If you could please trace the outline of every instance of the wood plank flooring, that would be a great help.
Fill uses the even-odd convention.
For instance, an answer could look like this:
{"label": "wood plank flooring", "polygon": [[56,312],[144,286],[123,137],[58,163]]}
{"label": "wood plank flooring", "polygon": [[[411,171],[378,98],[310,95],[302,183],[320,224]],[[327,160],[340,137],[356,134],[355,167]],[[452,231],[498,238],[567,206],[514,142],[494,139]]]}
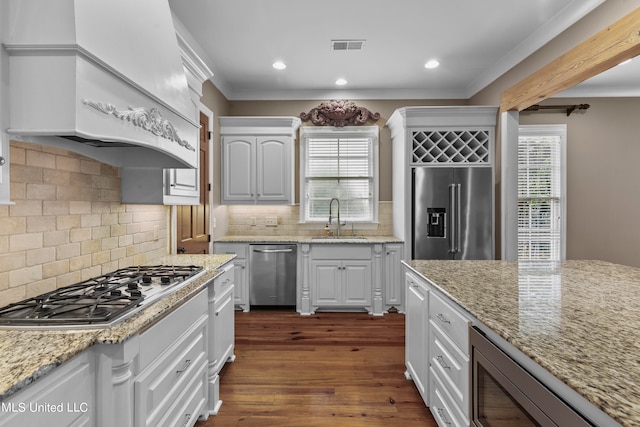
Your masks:
{"label": "wood plank flooring", "polygon": [[206,422],[197,422],[196,427],[257,426],[263,427],[386,426],[418,426],[437,427],[435,421],[423,402],[413,383],[404,378],[404,314],[389,314],[381,317],[360,313],[320,313],[310,316],[301,316],[293,311],[275,310],[253,310],[248,313],[236,312],[235,362],[226,364],[221,373],[220,393],[223,404],[218,415],[210,417]]}

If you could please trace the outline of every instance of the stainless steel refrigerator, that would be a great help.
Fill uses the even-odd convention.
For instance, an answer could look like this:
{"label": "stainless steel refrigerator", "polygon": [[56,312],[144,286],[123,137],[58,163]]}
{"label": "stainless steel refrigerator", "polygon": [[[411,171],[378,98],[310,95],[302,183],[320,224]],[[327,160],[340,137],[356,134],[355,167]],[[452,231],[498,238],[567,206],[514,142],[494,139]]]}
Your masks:
{"label": "stainless steel refrigerator", "polygon": [[470,167],[422,167],[413,169],[412,259],[456,259],[465,260],[494,258],[494,206],[492,168]]}

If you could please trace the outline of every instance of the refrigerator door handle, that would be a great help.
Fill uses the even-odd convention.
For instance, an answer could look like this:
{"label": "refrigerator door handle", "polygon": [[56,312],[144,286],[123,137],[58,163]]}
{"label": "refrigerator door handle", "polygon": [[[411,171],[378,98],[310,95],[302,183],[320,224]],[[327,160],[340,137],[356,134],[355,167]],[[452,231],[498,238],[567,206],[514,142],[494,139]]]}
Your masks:
{"label": "refrigerator door handle", "polygon": [[456,193],[456,184],[449,184],[449,194],[450,216],[450,230],[448,238],[449,248],[448,253],[455,253],[456,251],[455,245],[457,232],[457,227],[458,223],[457,220]]}
{"label": "refrigerator door handle", "polygon": [[461,249],[461,238],[460,234],[461,226],[461,217],[460,213],[461,205],[461,184],[456,184],[456,207],[455,211],[456,217],[456,240],[455,253],[459,253]]}

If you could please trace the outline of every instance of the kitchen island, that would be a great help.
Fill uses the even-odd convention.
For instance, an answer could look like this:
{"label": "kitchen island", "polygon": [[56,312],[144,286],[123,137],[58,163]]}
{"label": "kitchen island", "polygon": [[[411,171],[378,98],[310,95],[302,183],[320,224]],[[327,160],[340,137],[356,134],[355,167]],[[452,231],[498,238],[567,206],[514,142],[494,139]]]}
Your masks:
{"label": "kitchen island", "polygon": [[640,342],[637,337],[640,326],[640,269],[598,261],[568,261],[556,264],[544,263],[519,263],[500,261],[427,261],[415,260],[406,264],[410,269],[427,279],[435,288],[470,315],[472,322],[489,329],[588,402],[624,426],[640,426]]}

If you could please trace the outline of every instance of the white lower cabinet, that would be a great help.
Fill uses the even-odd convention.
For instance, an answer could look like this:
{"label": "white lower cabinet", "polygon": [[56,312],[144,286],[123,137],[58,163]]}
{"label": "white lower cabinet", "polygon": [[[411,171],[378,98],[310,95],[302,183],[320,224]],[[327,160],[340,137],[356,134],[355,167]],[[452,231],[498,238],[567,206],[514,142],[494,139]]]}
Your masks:
{"label": "white lower cabinet", "polygon": [[397,311],[404,312],[404,284],[402,266],[401,262],[403,258],[403,243],[386,243],[384,249],[384,280],[384,301],[386,310],[395,308]]}
{"label": "white lower cabinet", "polygon": [[209,401],[208,410],[210,415],[217,414],[222,404],[219,393],[219,373],[226,362],[234,360],[234,337],[235,333],[234,320],[234,264],[228,264],[223,269],[222,273],[214,279],[214,285],[209,287],[209,331],[209,364],[208,375]]}
{"label": "white lower cabinet", "polygon": [[312,307],[314,311],[320,308],[346,309],[351,308],[363,308],[373,312],[372,303],[373,283],[372,278],[373,252],[370,245],[342,245],[324,244],[322,245],[314,245],[311,250],[310,268],[311,272],[311,297]]}
{"label": "white lower cabinet", "polygon": [[428,388],[429,384],[428,379],[428,353],[427,349],[428,343],[428,313],[429,290],[422,280],[408,271],[405,276],[406,299],[405,304],[405,338],[406,342],[405,357],[405,362],[407,370],[405,375],[408,379],[412,379],[421,396],[427,405],[429,401]]}
{"label": "white lower cabinet", "polygon": [[97,381],[96,394],[98,426],[136,427],[157,426],[193,426],[198,418],[207,418],[209,319],[207,289],[204,289],[140,334],[132,336],[120,343],[100,344],[93,347],[97,355]]}
{"label": "white lower cabinet", "polygon": [[95,378],[95,355],[93,351],[88,350],[66,362],[40,379],[0,403],[0,426],[4,427],[27,426],[46,426],[51,427],[74,426],[100,426],[96,419]]}
{"label": "white lower cabinet", "polygon": [[406,308],[406,356],[407,376],[413,380],[425,403],[429,407],[440,427],[470,426],[470,374],[471,370],[468,329],[471,322],[469,318],[428,281],[410,269],[405,268]]}
{"label": "white lower cabinet", "polygon": [[250,310],[249,298],[248,275],[248,244],[244,243],[234,243],[216,242],[214,245],[214,253],[227,254],[235,254],[234,265],[234,305],[246,313]]}
{"label": "white lower cabinet", "polygon": [[[192,425],[206,406],[207,394],[204,385],[206,383],[207,351],[206,345],[207,317],[203,316],[195,323],[176,341],[169,344],[166,351],[158,357],[137,376],[134,382],[134,397],[136,403],[134,407],[135,421],[135,426]],[[178,425],[174,420],[185,420]],[[193,401],[186,398],[193,396]]]}
{"label": "white lower cabinet", "polygon": [[203,291],[152,327],[140,335],[140,353],[138,357],[141,372],[134,379],[134,418],[136,427],[157,426],[194,425],[196,420],[200,417],[206,418],[207,394],[207,367],[208,311],[206,291]]}

